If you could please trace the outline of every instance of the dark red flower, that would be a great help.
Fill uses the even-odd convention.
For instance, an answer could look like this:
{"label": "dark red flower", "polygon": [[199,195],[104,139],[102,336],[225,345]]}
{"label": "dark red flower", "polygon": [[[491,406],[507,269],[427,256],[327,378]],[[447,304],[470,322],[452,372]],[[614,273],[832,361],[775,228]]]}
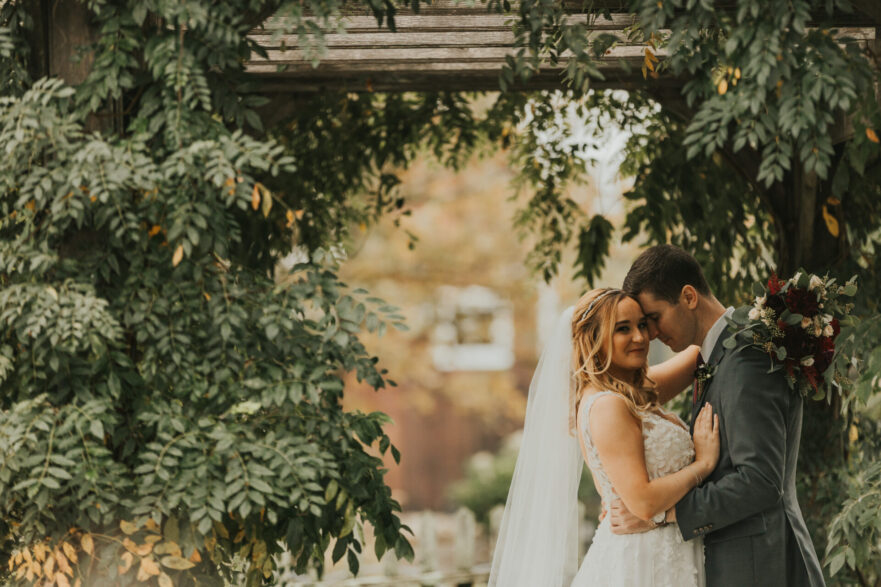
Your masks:
{"label": "dark red flower", "polygon": [[796,313],[809,317],[813,317],[818,313],[819,309],[818,301],[816,293],[804,289],[792,287],[786,293],[786,304],[790,311]]}
{"label": "dark red flower", "polygon": [[776,272],[772,272],[772,273],[768,281],[769,294],[773,296],[778,294],[785,283],[785,281],[781,280],[777,277]]}
{"label": "dark red flower", "polygon": [[833,318],[831,321],[831,325],[833,329],[833,335],[831,338],[833,341],[840,333],[840,324],[837,318]]}
{"label": "dark red flower", "polygon": [[766,306],[774,311],[776,316],[779,318],[782,314],[782,312],[786,309],[786,305],[781,295],[777,294],[778,295],[768,295],[766,302]]}
{"label": "dark red flower", "polygon": [[783,325],[783,335],[782,346],[786,349],[787,357],[798,359],[802,357],[813,355],[815,339],[802,328],[798,325],[791,326]]}
{"label": "dark red flower", "polygon": [[818,388],[819,380],[819,373],[816,367],[812,365],[813,366],[802,366],[802,372],[810,384],[815,390]]}

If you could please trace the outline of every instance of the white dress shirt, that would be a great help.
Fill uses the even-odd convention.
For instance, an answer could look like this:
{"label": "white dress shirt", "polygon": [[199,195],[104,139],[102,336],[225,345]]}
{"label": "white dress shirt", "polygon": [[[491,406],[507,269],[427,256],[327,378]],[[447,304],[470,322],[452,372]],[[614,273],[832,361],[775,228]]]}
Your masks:
{"label": "white dress shirt", "polygon": [[734,307],[728,307],[724,313],[717,320],[708,331],[701,345],[700,353],[704,361],[709,361],[712,352],[719,338],[728,324],[725,318],[731,316],[734,311]]}

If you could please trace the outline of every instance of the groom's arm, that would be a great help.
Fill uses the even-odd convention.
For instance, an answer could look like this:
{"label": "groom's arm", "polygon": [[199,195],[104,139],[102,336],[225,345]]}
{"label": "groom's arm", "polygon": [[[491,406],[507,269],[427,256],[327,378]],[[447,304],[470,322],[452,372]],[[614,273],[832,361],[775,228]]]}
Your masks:
{"label": "groom's arm", "polygon": [[713,381],[720,386],[721,431],[727,442],[729,456],[734,470],[715,481],[693,489],[676,505],[675,514],[681,533],[686,540],[723,528],[770,508],[782,498],[786,443],[787,417],[792,392],[778,372],[768,374],[768,356],[755,349],[747,348],[730,358],[733,362],[726,371],[732,374],[731,378]]}

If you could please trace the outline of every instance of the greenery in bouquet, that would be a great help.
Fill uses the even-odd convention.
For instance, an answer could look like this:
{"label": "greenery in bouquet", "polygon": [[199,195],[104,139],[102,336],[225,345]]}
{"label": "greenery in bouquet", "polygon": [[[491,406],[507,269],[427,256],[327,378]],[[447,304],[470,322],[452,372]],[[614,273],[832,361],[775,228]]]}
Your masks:
{"label": "greenery in bouquet", "polygon": [[841,392],[849,383],[846,374],[841,372],[841,366],[834,361],[836,349],[835,342],[843,326],[854,326],[855,320],[851,314],[853,304],[842,299],[857,294],[856,276],[842,285],[829,276],[821,277],[801,270],[788,280],[781,279],[773,272],[765,285],[758,283],[754,285],[755,303],[737,308],[729,320],[730,327],[737,335],[725,341],[727,348],[754,346],[769,354],[772,371],[783,369],[790,388],[798,390],[802,395],[816,399],[825,399],[827,390],[835,389]]}

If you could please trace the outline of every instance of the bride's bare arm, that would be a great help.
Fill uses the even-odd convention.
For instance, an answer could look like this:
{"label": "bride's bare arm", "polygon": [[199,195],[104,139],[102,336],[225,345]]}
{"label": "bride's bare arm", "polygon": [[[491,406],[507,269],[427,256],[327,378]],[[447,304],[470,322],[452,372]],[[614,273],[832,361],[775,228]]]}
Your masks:
{"label": "bride's bare arm", "polygon": [[649,367],[647,376],[655,382],[661,404],[665,403],[680,393],[693,382],[695,363],[701,347],[693,345],[663,362]]}
{"label": "bride's bare arm", "polygon": [[589,416],[591,437],[598,451],[602,466],[627,509],[641,519],[648,520],[657,514],[668,510],[712,471],[718,459],[718,416],[714,417],[708,403],[701,412],[695,424],[696,460],[675,473],[649,480],[645,462],[645,452],[642,432],[638,421],[628,410],[623,398],[610,395],[596,399]]}

